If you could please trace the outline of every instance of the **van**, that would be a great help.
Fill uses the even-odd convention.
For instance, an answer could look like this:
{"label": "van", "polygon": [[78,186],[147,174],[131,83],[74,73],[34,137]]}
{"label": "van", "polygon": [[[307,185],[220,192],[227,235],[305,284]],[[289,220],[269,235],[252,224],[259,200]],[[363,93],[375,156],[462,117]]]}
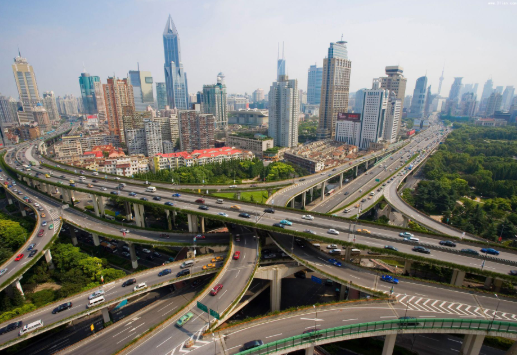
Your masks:
{"label": "van", "polygon": [[329,251],[329,254],[341,254],[342,250],[340,249],[336,249],[338,248],[334,249],[333,249]]}
{"label": "van", "polygon": [[20,336],[24,334],[32,331],[38,328],[43,327],[44,324],[42,320],[38,320],[38,321],[33,322],[26,325],[19,331],[19,334]]}
{"label": "van", "polygon": [[223,202],[223,199],[217,199],[216,202],[218,204],[223,204],[224,200]]}
{"label": "van", "polygon": [[114,217],[110,215],[105,215],[105,218],[109,220],[115,220],[115,217]]}
{"label": "van", "polygon": [[154,192],[152,193],[156,192],[156,187],[155,187],[150,186],[146,188],[146,192]]}
{"label": "van", "polygon": [[79,179],[79,180],[83,181],[86,180],[86,177],[84,176],[80,176]]}
{"label": "van", "polygon": [[90,308],[98,305],[104,302],[105,302],[105,300],[104,296],[101,296],[94,298],[88,301],[87,308]]}
{"label": "van", "polygon": [[352,249],[351,250],[351,255],[360,255],[361,251],[358,249],[354,249],[356,248]]}
{"label": "van", "polygon": [[180,267],[181,268],[183,269],[184,268],[192,267],[194,265],[194,261],[192,260],[188,260],[184,262],[183,262]]}

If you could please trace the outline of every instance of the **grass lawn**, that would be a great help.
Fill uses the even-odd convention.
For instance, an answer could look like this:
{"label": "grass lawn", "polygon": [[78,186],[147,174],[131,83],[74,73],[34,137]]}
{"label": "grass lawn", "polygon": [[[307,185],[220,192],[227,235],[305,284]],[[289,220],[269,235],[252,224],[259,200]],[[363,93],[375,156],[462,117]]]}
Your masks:
{"label": "grass lawn", "polygon": [[[247,191],[241,192],[241,200],[244,201],[265,202],[267,199],[267,190],[260,190],[256,191]],[[213,193],[212,195],[217,197],[226,198],[236,198],[236,193],[228,192],[224,192],[219,193]],[[271,192],[276,192],[276,189]],[[252,199],[253,196],[253,201]]]}
{"label": "grass lawn", "polygon": [[382,261],[389,265],[401,267],[403,268],[405,264],[404,262],[397,260],[389,260],[383,259],[380,261]]}

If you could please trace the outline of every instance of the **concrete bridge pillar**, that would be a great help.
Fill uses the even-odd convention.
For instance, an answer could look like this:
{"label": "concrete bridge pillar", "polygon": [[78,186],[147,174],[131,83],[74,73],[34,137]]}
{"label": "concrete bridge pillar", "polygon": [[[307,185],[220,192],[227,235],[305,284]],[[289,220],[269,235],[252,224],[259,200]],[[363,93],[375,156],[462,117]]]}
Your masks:
{"label": "concrete bridge pillar", "polygon": [[239,190],[237,193],[236,191],[236,196],[237,200],[241,200],[241,193]]}
{"label": "concrete bridge pillar", "polygon": [[105,215],[104,198],[103,196],[97,196],[96,198],[100,214],[103,216]]}
{"label": "concrete bridge pillar", "polygon": [[168,227],[168,230],[172,230],[172,223],[171,218],[170,214],[171,216],[170,210],[165,210]]}
{"label": "concrete bridge pillar", "polygon": [[92,233],[92,237],[94,245],[95,246],[99,246],[100,244],[99,235],[94,233]]}
{"label": "concrete bridge pillar", "polygon": [[129,221],[131,221],[133,218],[132,214],[131,203],[126,201],[124,201],[124,208],[126,216],[126,220]]}
{"label": "concrete bridge pillar", "polygon": [[198,218],[200,219],[200,225],[201,233],[205,233],[205,218],[203,217]]}
{"label": "concrete bridge pillar", "polygon": [[368,170],[369,164],[369,160],[367,160],[365,164],[365,169]]}
{"label": "concrete bridge pillar", "polygon": [[322,202],[325,198],[325,193],[326,181],[324,181],[323,183],[322,181],[321,188],[321,200]]}
{"label": "concrete bridge pillar", "polygon": [[188,214],[187,217],[189,232],[193,233],[197,233],[198,231],[197,215]]}
{"label": "concrete bridge pillar", "polygon": [[291,208],[295,208],[295,198],[293,198],[290,202],[290,206]]}
{"label": "concrete bridge pillar", "polygon": [[340,290],[339,301],[342,301],[346,299],[344,298],[348,299],[347,286],[342,284],[340,286]]}
{"label": "concrete bridge pillar", "polygon": [[100,214],[98,205],[96,195],[93,195],[92,193],[92,204],[94,209],[94,213],[96,217],[100,217]]}
{"label": "concrete bridge pillar", "polygon": [[23,203],[19,202],[18,203],[20,212],[23,217],[26,217],[27,215],[25,209],[25,205]]}
{"label": "concrete bridge pillar", "polygon": [[404,274],[410,274],[411,268],[413,261],[409,260],[405,260],[404,269]]}
{"label": "concrete bridge pillar", "polygon": [[396,341],[397,334],[389,334],[385,336],[384,344],[382,352],[382,355],[392,355]]}
{"label": "concrete bridge pillar", "polygon": [[344,173],[341,173],[339,176],[339,188],[341,189],[343,186],[343,181]]}
{"label": "concrete bridge pillar", "polygon": [[353,177],[357,177],[358,175],[358,166],[356,166],[355,169],[355,176]]}
{"label": "concrete bridge pillar", "polygon": [[485,336],[485,335],[482,334],[480,335],[470,334],[466,334],[463,343],[459,353],[461,355],[478,355],[480,352]]}
{"label": "concrete bridge pillar", "polygon": [[280,270],[276,268],[275,267],[272,274],[272,278],[270,286],[270,296],[271,312],[280,311],[281,297],[281,284],[282,278],[280,274]]}
{"label": "concrete bridge pillar", "polygon": [[49,269],[54,269],[54,265],[52,261],[52,257],[50,249],[46,249],[44,253],[45,259],[48,265]]}
{"label": "concrete bridge pillar", "polygon": [[501,290],[502,285],[503,281],[504,280],[496,278],[494,281],[494,291],[496,292],[500,292]]}
{"label": "concrete bridge pillar", "polygon": [[11,194],[7,193],[7,189],[5,189],[6,193],[6,198],[9,205],[12,205],[13,204],[13,200]]}
{"label": "concrete bridge pillar", "polygon": [[345,260],[346,262],[350,262],[351,256],[351,252],[352,248],[353,247],[347,246],[345,250]]}
{"label": "concrete bridge pillar", "polygon": [[78,244],[78,240],[76,235],[75,230],[72,226],[70,229],[70,234],[73,246],[77,246]]}
{"label": "concrete bridge pillar", "polygon": [[305,349],[305,355],[314,355],[314,343],[311,343],[309,347]]}
{"label": "concrete bridge pillar", "polygon": [[306,197],[307,191],[304,191],[302,195],[302,209],[305,209],[306,203]]}
{"label": "concrete bridge pillar", "polygon": [[103,320],[105,324],[106,323],[107,323],[111,321],[109,312],[108,307],[106,307],[102,309]]}
{"label": "concrete bridge pillar", "polygon": [[517,342],[515,342],[505,354],[506,355],[517,355]]}
{"label": "concrete bridge pillar", "polygon": [[491,277],[487,277],[485,280],[484,284],[484,288],[486,289],[490,289],[492,285],[493,279]]}
{"label": "concrete bridge pillar", "polygon": [[271,197],[272,193],[272,189],[267,189],[268,197],[268,198]]}
{"label": "concrete bridge pillar", "polygon": [[[20,282],[20,278],[17,278],[10,286],[10,287],[14,287],[18,289],[23,297],[25,298],[24,292]],[[9,295],[9,290],[8,293]],[[12,296],[12,291],[11,294]]]}
{"label": "concrete bridge pillar", "polygon": [[451,282],[450,283],[455,286],[462,286],[466,273],[465,271],[454,269],[453,274],[451,278]]}
{"label": "concrete bridge pillar", "polygon": [[140,217],[138,204],[133,204],[134,212],[134,214],[136,225],[140,227],[141,225],[141,219]]}
{"label": "concrete bridge pillar", "polygon": [[402,215],[403,219],[403,223],[402,227],[404,228],[408,228],[409,223],[409,219],[404,215]]}
{"label": "concrete bridge pillar", "polygon": [[128,241],[128,245],[130,250],[130,255],[132,266],[133,270],[134,269],[138,268],[138,261],[135,249],[135,245],[133,243],[129,242]]}

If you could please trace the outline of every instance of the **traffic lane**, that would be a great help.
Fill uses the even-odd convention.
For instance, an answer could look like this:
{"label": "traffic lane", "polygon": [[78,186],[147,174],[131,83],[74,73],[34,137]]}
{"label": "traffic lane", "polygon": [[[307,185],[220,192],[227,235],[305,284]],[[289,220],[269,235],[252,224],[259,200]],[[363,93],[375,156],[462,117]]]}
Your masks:
{"label": "traffic lane", "polygon": [[[302,248],[294,242],[294,254],[299,257],[316,266],[316,267],[345,281],[349,281],[360,286],[376,289],[386,293],[390,291],[393,285],[395,294],[403,295],[419,298],[425,297],[435,300],[453,302],[460,304],[467,304],[476,307],[481,307],[480,300],[485,300],[481,303],[493,311],[497,309],[499,313],[504,312],[515,312],[516,303],[512,300],[502,299],[500,303],[493,295],[480,293],[468,292],[458,289],[447,288],[430,283],[416,282],[409,279],[401,278],[399,284],[395,285],[380,281],[378,277],[382,276],[383,272],[359,267],[349,264],[345,264],[341,267],[337,267],[328,263],[328,259],[332,257],[307,243]],[[290,251],[293,244],[290,236],[275,234],[275,238],[285,250]]]}
{"label": "traffic lane", "polygon": [[[236,241],[235,249],[241,251],[241,257],[245,254],[253,254],[255,258],[253,262],[248,264],[243,267],[241,262],[246,259],[231,260],[227,270],[222,276],[220,281],[223,285],[223,289],[215,296],[208,294],[199,301],[211,309],[222,312],[229,307],[242,291],[254,269],[254,264],[259,261],[256,259],[258,238],[253,238],[254,233],[244,232],[242,228],[239,228],[233,233],[240,234],[240,242]],[[192,319],[182,327],[178,328],[174,322],[161,329],[157,330],[143,342],[128,350],[126,354],[167,354],[179,348],[182,352],[184,344],[188,339],[194,337],[197,341],[208,326],[208,315],[195,307],[190,310],[194,315]],[[189,312],[185,311],[179,315],[181,316]]]}
{"label": "traffic lane", "polygon": [[[52,314],[52,310],[59,304],[55,304],[38,309],[32,312],[10,320],[0,324],[0,328],[15,321],[23,321],[24,325],[41,319],[46,326],[86,310],[88,302],[88,296],[97,290],[101,289],[105,292],[104,296],[107,302],[133,292],[133,288],[137,283],[145,282],[148,287],[176,278],[176,274],[181,270],[180,266],[183,262],[176,263],[167,265],[148,270],[147,271],[119,279],[102,286],[59,301],[60,304],[72,301],[73,307],[60,313]],[[202,271],[202,268],[214,255],[201,257],[197,259],[195,265],[191,268],[191,273]],[[18,337],[18,332],[10,332],[0,336],[0,342],[5,342],[14,339]],[[136,284],[126,287],[122,287],[123,282],[132,278],[137,278]],[[157,274],[164,269],[171,269],[172,273],[161,277]],[[225,255],[222,253],[215,255]],[[73,314],[70,310],[74,310]]]}

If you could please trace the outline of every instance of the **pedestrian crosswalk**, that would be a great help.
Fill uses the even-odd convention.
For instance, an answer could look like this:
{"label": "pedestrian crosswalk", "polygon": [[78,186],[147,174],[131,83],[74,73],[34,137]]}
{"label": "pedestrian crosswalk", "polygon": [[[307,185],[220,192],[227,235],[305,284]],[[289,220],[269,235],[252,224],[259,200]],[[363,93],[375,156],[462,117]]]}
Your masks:
{"label": "pedestrian crosswalk", "polygon": [[[431,299],[423,297],[395,293],[393,294],[399,303],[411,311],[430,312],[472,318],[483,318],[492,319],[503,320],[517,321],[517,314],[493,310],[477,306],[442,300]],[[391,292],[387,291],[383,293],[389,294]]]}

